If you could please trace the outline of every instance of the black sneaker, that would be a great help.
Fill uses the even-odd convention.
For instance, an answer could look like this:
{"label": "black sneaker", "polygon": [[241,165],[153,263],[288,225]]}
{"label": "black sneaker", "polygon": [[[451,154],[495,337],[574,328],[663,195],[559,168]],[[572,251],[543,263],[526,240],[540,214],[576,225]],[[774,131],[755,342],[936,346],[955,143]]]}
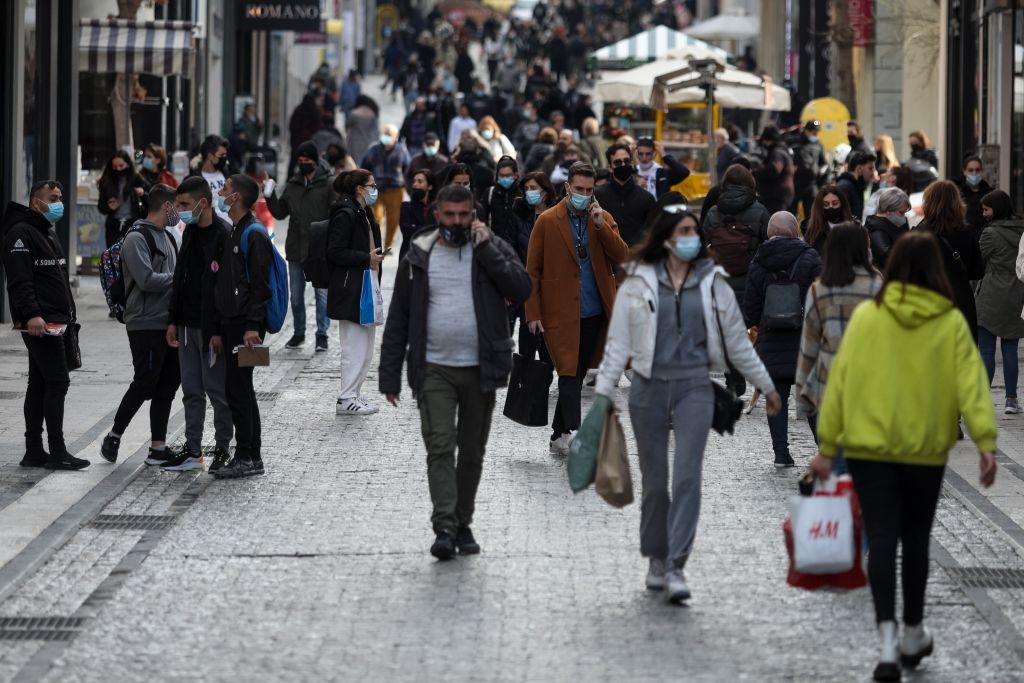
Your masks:
{"label": "black sneaker", "polygon": [[231,456],[229,449],[217,447],[212,451],[212,461],[208,469],[211,473],[222,469],[229,463]]}
{"label": "black sneaker", "polygon": [[437,533],[436,538],[430,549],[430,553],[439,560],[443,561],[452,559],[455,554],[455,545],[450,530],[443,529]]}
{"label": "black sneaker", "polygon": [[481,547],[476,541],[470,528],[468,527],[462,527],[458,529],[455,539],[455,544],[459,553],[464,555],[477,554],[481,552]]}
{"label": "black sneaker", "polygon": [[30,468],[41,468],[46,467],[50,455],[44,450],[40,449],[28,449],[19,464],[21,467]]}
{"label": "black sneaker", "polygon": [[251,460],[244,460],[236,457],[230,464],[218,470],[210,473],[216,478],[221,479],[231,479],[263,474],[265,471],[261,459]]}
{"label": "black sneaker", "polygon": [[104,459],[111,463],[116,462],[118,455],[121,438],[108,433],[108,435],[104,437],[101,447],[101,454]]}
{"label": "black sneaker", "polygon": [[315,352],[327,352],[329,344],[327,336],[322,336],[318,335],[316,338],[316,343]]}
{"label": "black sneaker", "polygon": [[795,466],[795,462],[790,455],[786,454],[787,455],[776,455],[775,458],[774,463],[777,468],[790,468]]}
{"label": "black sneaker", "polygon": [[286,344],[285,348],[291,349],[295,349],[299,348],[304,345],[305,339],[304,335],[293,335]]}
{"label": "black sneaker", "polygon": [[90,466],[90,461],[75,457],[65,451],[55,457],[52,454],[45,466],[48,470],[80,470]]}
{"label": "black sneaker", "polygon": [[164,449],[157,451],[150,447],[149,453],[145,461],[145,465],[156,466],[163,466],[176,459],[181,454],[181,450],[177,450],[167,444]]}
{"label": "black sneaker", "polygon": [[175,458],[167,461],[162,465],[161,470],[169,472],[202,471],[206,469],[202,454],[196,454],[189,450],[186,445]]}

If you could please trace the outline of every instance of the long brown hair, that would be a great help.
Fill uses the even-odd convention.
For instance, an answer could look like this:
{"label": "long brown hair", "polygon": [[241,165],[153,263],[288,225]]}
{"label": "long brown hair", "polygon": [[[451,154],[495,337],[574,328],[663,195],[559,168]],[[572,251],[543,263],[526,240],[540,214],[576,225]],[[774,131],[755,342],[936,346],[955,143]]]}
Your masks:
{"label": "long brown hair", "polygon": [[966,219],[966,207],[961,197],[960,191],[956,184],[948,180],[932,182],[924,191],[923,202],[924,219],[920,226],[941,236],[964,228]]}
{"label": "long brown hair", "polygon": [[880,305],[884,298],[885,289],[893,283],[912,284],[936,292],[949,299],[953,300],[953,290],[945,271],[941,252],[936,237],[928,232],[916,230],[906,233],[897,239],[887,257],[886,269],[884,277],[885,285],[874,298]]}
{"label": "long brown hair", "polygon": [[842,213],[841,223],[852,221],[852,215],[848,201],[844,193],[835,185],[828,185],[819,190],[813,201],[804,236],[806,244],[814,245],[825,231],[827,223],[824,213],[824,199],[827,194],[834,194],[839,200]]}

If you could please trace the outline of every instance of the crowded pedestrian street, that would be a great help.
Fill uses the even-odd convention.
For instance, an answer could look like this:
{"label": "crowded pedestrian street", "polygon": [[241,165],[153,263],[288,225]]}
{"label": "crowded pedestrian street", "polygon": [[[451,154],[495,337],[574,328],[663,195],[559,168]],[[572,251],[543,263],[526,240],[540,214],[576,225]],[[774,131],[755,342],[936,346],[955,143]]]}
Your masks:
{"label": "crowded pedestrian street", "polygon": [[0,7],[0,273],[0,682],[333,681],[415,682],[830,681],[1024,682],[1024,409],[1019,396],[1024,291],[1024,0],[19,0]]}

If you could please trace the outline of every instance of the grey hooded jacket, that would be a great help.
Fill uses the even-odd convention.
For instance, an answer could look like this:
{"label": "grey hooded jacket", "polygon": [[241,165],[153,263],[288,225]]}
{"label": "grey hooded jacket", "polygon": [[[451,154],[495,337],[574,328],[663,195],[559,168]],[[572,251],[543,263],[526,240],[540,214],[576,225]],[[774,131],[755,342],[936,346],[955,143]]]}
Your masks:
{"label": "grey hooded jacket", "polygon": [[[172,235],[165,230],[145,220],[138,220],[135,225],[140,229],[129,232],[124,239],[121,252],[121,260],[126,296],[124,319],[128,331],[151,330],[165,330],[169,324],[171,299],[177,252],[177,246]],[[157,249],[152,252],[143,231],[148,231]]]}

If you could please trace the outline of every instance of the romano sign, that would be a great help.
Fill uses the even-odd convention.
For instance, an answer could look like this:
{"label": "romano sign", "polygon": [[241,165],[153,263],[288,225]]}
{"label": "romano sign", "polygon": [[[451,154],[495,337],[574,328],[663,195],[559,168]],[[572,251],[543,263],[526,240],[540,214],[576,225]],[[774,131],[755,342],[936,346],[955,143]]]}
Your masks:
{"label": "romano sign", "polygon": [[240,27],[244,30],[312,31],[321,31],[321,17],[320,0],[279,0],[274,2],[244,1],[240,3],[241,11]]}

